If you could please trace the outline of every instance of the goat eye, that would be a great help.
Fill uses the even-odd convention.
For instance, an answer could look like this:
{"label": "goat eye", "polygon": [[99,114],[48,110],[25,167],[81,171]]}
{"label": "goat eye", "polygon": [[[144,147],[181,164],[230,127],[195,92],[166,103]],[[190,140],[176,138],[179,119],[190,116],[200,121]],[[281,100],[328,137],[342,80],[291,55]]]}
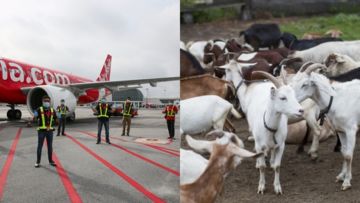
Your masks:
{"label": "goat eye", "polygon": [[282,97],[279,99],[284,101],[288,99],[285,97]]}
{"label": "goat eye", "polygon": [[304,88],[308,86],[307,84],[304,84],[300,87],[303,88]]}

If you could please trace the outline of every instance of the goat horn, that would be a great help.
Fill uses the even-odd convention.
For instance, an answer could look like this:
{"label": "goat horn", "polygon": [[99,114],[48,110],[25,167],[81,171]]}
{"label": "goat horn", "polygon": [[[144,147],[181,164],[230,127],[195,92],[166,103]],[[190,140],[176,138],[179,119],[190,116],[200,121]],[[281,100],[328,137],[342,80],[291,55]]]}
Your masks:
{"label": "goat horn", "polygon": [[297,57],[293,58],[286,58],[281,61],[279,65],[281,68],[282,65],[286,65],[290,62],[294,62],[299,61],[300,62],[303,60],[301,58]]}
{"label": "goat horn", "polygon": [[268,79],[274,84],[276,88],[279,88],[281,85],[282,87],[282,85],[279,80],[278,80],[272,75],[266,72],[262,71],[256,71],[252,72],[251,78],[253,79],[255,77],[263,77]]}
{"label": "goat horn", "polygon": [[280,68],[280,75],[283,81],[283,82],[285,85],[289,83],[288,82],[286,76],[286,70],[284,69],[285,65],[282,65]]}
{"label": "goat horn", "polygon": [[315,63],[312,62],[307,62],[303,64],[300,68],[298,72],[302,72],[307,69],[307,67]]}
{"label": "goat horn", "polygon": [[305,71],[305,73],[307,73],[309,75],[311,75],[309,74],[315,70],[319,69],[320,68],[325,68],[327,67],[321,64],[317,63],[315,64],[313,64],[308,67]]}

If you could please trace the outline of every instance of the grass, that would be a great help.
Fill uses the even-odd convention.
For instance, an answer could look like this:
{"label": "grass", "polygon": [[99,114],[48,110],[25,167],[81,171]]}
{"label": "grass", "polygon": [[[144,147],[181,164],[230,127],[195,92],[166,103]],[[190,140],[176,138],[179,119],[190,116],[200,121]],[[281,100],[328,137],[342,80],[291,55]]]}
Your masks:
{"label": "grass", "polygon": [[215,21],[228,19],[235,19],[237,15],[237,11],[233,8],[210,8],[212,9],[207,9],[200,11],[193,12],[193,14],[195,22],[199,23]]}
{"label": "grass", "polygon": [[356,14],[345,14],[341,13],[336,15],[316,17],[305,18],[301,18],[295,21],[292,21],[285,23],[280,24],[281,30],[284,32],[289,32],[295,34],[298,38],[302,37],[304,33],[314,32],[317,33],[325,33],[327,30],[335,28],[341,30],[344,34],[340,37],[345,40],[351,40],[360,39],[360,16]]}

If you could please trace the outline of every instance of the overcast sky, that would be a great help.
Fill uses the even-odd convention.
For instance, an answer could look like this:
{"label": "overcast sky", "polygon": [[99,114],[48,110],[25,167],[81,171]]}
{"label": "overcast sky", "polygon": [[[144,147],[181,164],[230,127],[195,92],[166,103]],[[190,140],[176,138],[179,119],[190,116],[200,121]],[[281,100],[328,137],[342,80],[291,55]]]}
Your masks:
{"label": "overcast sky", "polygon": [[[58,69],[66,72],[76,74],[95,80],[99,74],[101,68],[108,53],[112,55],[112,67],[111,80],[124,80],[146,78],[179,76],[179,43],[180,35],[179,0],[60,0],[28,0],[24,1],[16,0],[7,1],[1,0],[0,21],[0,56],[54,69]],[[159,83],[157,88],[149,88],[149,97],[157,97],[179,97],[179,82],[171,82],[169,83]]]}

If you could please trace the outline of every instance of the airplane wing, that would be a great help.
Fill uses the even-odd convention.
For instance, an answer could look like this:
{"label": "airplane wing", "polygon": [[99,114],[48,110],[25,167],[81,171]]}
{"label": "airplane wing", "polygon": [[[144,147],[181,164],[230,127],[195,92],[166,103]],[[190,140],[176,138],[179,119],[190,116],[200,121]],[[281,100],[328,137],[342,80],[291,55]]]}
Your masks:
{"label": "airplane wing", "polygon": [[95,88],[109,88],[109,89],[121,87],[127,87],[131,85],[138,85],[145,84],[149,83],[151,86],[155,87],[157,82],[162,82],[179,80],[179,77],[170,77],[166,78],[162,78],[142,79],[133,80],[117,81],[100,81],[96,82],[80,83],[73,83],[69,85],[66,85],[70,88],[74,88],[82,90],[90,89]]}
{"label": "airplane wing", "polygon": [[[166,78],[162,78],[140,79],[133,80],[113,81],[98,81],[94,82],[78,83],[73,83],[68,85],[64,85],[52,84],[51,85],[60,87],[68,89],[74,93],[76,95],[88,89],[91,89],[106,88],[112,91],[118,89],[122,87],[126,89],[135,88],[130,86],[136,85],[140,86],[142,84],[147,84],[147,83],[154,87],[156,86],[157,82],[163,82],[179,80],[179,77],[168,77]],[[24,87],[20,89],[25,95],[34,87]]]}

